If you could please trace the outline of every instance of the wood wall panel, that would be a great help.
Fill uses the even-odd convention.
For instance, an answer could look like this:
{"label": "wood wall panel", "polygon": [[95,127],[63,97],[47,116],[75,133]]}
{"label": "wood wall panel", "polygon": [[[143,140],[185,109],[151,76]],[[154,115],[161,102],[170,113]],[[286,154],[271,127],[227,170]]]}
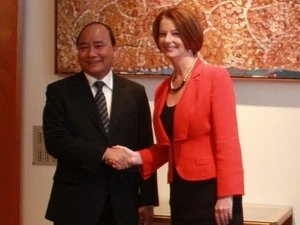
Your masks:
{"label": "wood wall panel", "polygon": [[21,53],[20,49],[21,39],[21,34],[20,32],[21,24],[18,22],[21,16],[19,12],[21,5],[21,0],[0,0],[0,71],[0,154],[0,212],[0,220],[1,225],[20,225],[20,117],[21,119],[20,111],[21,104],[20,97],[20,77],[21,69],[20,64],[21,62],[20,57]]}

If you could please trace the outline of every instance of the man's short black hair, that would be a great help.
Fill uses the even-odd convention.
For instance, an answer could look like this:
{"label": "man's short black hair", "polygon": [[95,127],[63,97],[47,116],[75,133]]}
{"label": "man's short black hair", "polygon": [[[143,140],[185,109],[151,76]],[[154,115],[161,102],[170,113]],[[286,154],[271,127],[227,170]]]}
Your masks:
{"label": "man's short black hair", "polygon": [[78,45],[78,42],[81,35],[84,30],[88,27],[92,25],[98,25],[96,24],[104,26],[109,32],[110,39],[113,47],[117,46],[116,45],[116,41],[112,30],[107,24],[100,22],[96,21],[92,21],[94,22],[91,22],[85,25],[80,32],[76,39],[76,45]]}

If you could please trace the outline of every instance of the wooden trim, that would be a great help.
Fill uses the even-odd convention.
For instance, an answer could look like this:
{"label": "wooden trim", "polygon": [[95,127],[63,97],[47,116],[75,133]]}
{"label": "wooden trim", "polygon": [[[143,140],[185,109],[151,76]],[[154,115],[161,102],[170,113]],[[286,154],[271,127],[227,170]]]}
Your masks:
{"label": "wooden trim", "polygon": [[10,225],[20,225],[20,159],[21,151],[20,153],[21,113],[20,82],[21,80],[21,61],[20,59],[21,55],[20,46],[21,42],[20,33],[21,27],[19,9],[21,9],[21,0],[0,0],[1,7],[0,8],[0,50],[0,105],[0,147],[1,151],[0,164],[0,174],[1,180],[0,191],[1,195],[0,202],[0,218],[1,224]]}

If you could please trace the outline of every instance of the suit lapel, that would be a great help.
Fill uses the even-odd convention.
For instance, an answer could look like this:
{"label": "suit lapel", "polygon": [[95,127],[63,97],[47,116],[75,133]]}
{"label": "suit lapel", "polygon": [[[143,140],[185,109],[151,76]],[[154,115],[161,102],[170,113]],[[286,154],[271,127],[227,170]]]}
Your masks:
{"label": "suit lapel", "polygon": [[113,133],[116,127],[120,117],[122,114],[122,110],[123,108],[122,103],[123,105],[122,96],[125,96],[126,86],[122,81],[117,75],[113,74],[113,90],[112,94],[111,113],[109,129],[109,133]]}
{"label": "suit lapel", "polygon": [[74,75],[78,77],[76,78],[72,84],[72,91],[75,97],[80,103],[85,110],[86,110],[92,121],[100,132],[104,134],[102,135],[107,135],[102,124],[101,119],[96,107],[93,95],[90,88],[89,84],[83,72],[78,73],[80,74]]}

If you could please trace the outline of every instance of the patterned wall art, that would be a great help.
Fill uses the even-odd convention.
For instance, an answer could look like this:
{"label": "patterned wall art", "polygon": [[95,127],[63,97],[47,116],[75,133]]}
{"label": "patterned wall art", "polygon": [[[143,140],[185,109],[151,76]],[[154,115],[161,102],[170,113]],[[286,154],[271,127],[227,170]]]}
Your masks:
{"label": "patterned wall art", "polygon": [[152,22],[159,11],[165,7],[177,5],[185,7],[194,11],[204,30],[204,44],[198,57],[209,64],[220,65],[228,69],[232,77],[243,78],[255,78],[300,80],[300,0],[167,0],[56,0],[56,73],[61,74],[77,73],[80,69],[77,60],[75,40],[79,32],[84,25],[93,21],[100,21],[108,24],[114,31],[117,42],[117,56],[113,70],[121,75],[137,75],[142,76],[167,75],[172,73],[171,65],[158,50],[152,37],[151,32]]}

